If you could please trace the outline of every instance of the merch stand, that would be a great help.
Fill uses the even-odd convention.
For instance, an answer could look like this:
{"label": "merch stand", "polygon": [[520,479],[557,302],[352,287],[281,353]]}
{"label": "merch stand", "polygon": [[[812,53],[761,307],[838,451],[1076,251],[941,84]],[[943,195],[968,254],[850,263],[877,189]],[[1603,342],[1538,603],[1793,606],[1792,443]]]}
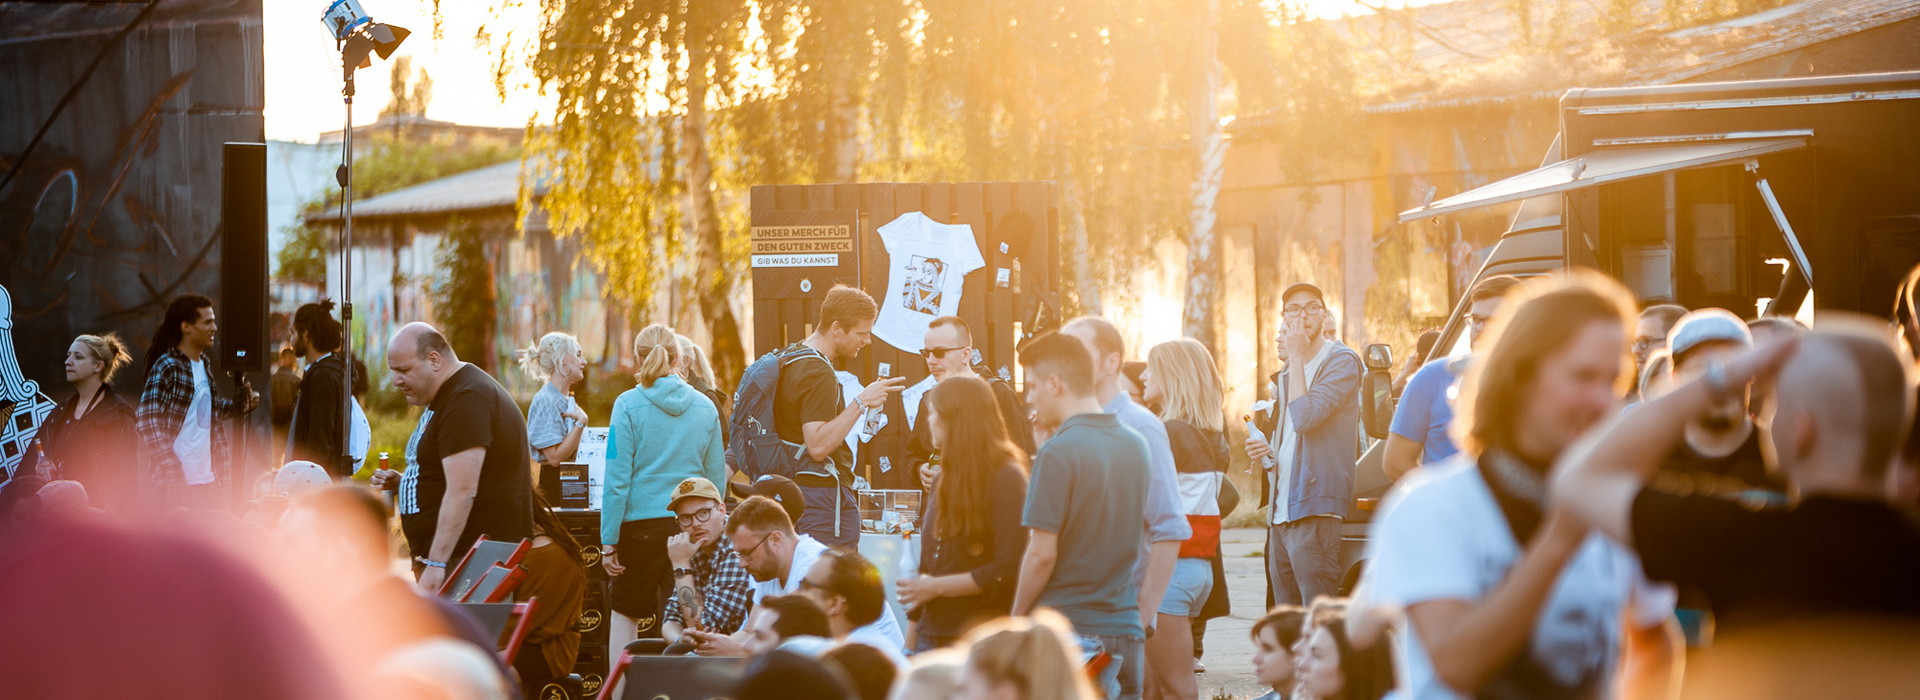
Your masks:
{"label": "merch stand", "polygon": [[[958,314],[972,327],[975,347],[990,370],[1018,380],[1015,347],[1032,332],[1036,316],[1044,315],[1048,325],[1059,324],[1057,308],[1041,313],[1042,299],[1056,299],[1059,288],[1059,219],[1054,182],[888,183],[753,186],[750,192],[754,318],[753,357],[804,339],[813,329],[822,299],[835,282],[856,283],[880,301],[890,282],[890,257],[877,230],[907,213],[920,212],[937,223],[968,225],[985,266],[964,277]],[[886,405],[887,424],[859,450],[856,472],[877,489],[919,489],[918,478],[904,467],[910,432],[902,400],[897,395]],[[879,339],[842,367],[867,384],[884,377],[905,377],[909,387],[928,376],[924,360],[914,351],[897,349]]]}
{"label": "merch stand", "polygon": [[[601,564],[600,513],[595,510],[569,509],[554,509],[562,523],[581,546],[580,559],[587,568],[587,588],[583,602],[581,617],[576,625],[582,636],[573,672],[581,677],[584,699],[596,696],[619,650],[609,649],[609,626],[611,614],[607,596],[607,576]],[[562,700],[543,695],[539,700]]]}

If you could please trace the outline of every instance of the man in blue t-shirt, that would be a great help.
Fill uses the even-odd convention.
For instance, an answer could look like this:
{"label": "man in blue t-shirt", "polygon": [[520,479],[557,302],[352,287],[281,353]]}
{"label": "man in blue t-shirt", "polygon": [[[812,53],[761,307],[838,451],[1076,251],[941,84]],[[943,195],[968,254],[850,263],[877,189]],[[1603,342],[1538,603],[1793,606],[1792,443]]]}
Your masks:
{"label": "man in blue t-shirt", "polygon": [[1037,449],[1021,523],[1031,530],[1011,611],[1015,616],[1029,615],[1037,607],[1052,608],[1065,616],[1085,643],[1094,643],[1114,657],[1098,678],[1108,698],[1139,699],[1144,672],[1145,631],[1133,576],[1145,531],[1140,522],[1148,499],[1149,461],[1146,441],[1112,414],[1105,413],[1095,393],[1092,355],[1083,343],[1072,337],[1050,332],[1034,339],[1020,353],[1036,426],[1053,436]]}
{"label": "man in blue t-shirt", "polygon": [[[1468,357],[1443,357],[1426,362],[1409,380],[1394,415],[1382,464],[1389,478],[1397,479],[1418,465],[1438,461],[1458,452],[1448,433],[1457,380],[1464,372]],[[1469,346],[1475,349],[1484,329],[1503,303],[1507,293],[1522,281],[1508,274],[1482,279],[1469,293]]]}

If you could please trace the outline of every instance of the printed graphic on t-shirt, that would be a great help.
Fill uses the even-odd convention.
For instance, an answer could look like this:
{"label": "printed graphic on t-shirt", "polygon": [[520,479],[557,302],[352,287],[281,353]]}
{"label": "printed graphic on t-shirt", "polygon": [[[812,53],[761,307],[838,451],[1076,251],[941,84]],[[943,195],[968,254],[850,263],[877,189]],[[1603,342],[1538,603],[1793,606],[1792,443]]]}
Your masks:
{"label": "printed graphic on t-shirt", "polygon": [[903,308],[936,317],[940,315],[942,290],[948,266],[938,259],[914,255],[906,269],[909,275],[907,282],[903,288],[901,301]]}
{"label": "printed graphic on t-shirt", "polygon": [[985,262],[970,226],[941,224],[918,212],[910,212],[876,230],[886,249],[890,267],[887,285],[883,293],[874,295],[881,305],[873,329],[873,335],[895,348],[907,352],[920,352],[930,323],[935,317],[958,314],[965,276],[984,267]]}

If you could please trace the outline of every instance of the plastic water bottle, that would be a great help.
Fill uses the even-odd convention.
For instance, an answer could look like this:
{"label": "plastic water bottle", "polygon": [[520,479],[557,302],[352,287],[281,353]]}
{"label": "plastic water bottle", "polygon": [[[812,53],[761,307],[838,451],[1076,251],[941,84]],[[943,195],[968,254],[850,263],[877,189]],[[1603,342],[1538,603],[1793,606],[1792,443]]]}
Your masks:
{"label": "plastic water bottle", "polygon": [[[1250,416],[1244,416],[1243,419],[1247,428],[1249,436],[1262,442],[1270,443],[1267,435],[1257,427]],[[1277,466],[1273,455],[1269,454],[1261,460],[1261,466],[1265,469],[1271,470]]]}

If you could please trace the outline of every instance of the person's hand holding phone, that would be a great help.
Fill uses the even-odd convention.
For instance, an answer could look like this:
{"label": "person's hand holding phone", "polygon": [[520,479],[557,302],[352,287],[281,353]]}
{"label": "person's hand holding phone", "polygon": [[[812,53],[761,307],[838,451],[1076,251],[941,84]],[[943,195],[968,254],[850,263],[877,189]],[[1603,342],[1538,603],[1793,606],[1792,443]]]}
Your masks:
{"label": "person's hand holding phone", "polygon": [[747,649],[731,636],[700,630],[690,629],[683,632],[683,639],[692,642],[695,646],[695,653],[700,656],[711,657],[748,657]]}

